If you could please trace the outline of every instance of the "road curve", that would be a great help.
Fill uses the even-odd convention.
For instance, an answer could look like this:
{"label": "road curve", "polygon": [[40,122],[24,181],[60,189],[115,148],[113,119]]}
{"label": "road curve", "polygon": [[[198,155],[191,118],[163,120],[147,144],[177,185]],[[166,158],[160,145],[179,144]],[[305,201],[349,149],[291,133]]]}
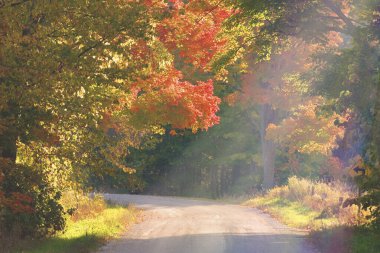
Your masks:
{"label": "road curve", "polygon": [[173,197],[165,197],[119,194],[105,194],[105,198],[113,202],[124,205],[130,204],[145,209],[142,222],[133,226],[130,230],[119,239],[112,241],[100,249],[98,253],[317,253],[307,241],[304,234],[289,228],[256,209],[252,208],[209,201],[195,200]]}

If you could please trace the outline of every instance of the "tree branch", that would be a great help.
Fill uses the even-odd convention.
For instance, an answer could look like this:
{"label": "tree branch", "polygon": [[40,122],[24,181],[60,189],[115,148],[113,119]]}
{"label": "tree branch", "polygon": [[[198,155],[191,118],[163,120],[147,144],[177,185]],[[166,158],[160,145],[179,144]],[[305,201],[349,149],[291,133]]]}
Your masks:
{"label": "tree branch", "polygon": [[347,26],[349,30],[353,30],[355,27],[355,26],[352,22],[350,18],[349,18],[343,13],[341,9],[330,0],[323,0],[323,1],[327,7],[335,13]]}
{"label": "tree branch", "polygon": [[0,8],[7,7],[14,7],[25,3],[31,1],[29,0],[22,0],[17,2],[13,2],[8,5],[6,4],[6,0],[0,0]]}
{"label": "tree branch", "polygon": [[117,36],[127,28],[124,26],[115,32],[117,33],[110,36],[107,36],[102,38],[97,42],[85,49],[77,56],[79,58],[87,53],[93,49],[99,46],[105,42],[107,40],[111,40]]}
{"label": "tree branch", "polygon": [[15,2],[10,4],[11,7],[16,7],[14,6],[20,5],[29,1],[31,0],[21,0],[23,1]]}
{"label": "tree branch", "polygon": [[219,5],[225,0],[220,0],[219,2],[206,13],[198,19],[196,20],[195,24],[199,24],[205,17],[211,13],[218,7],[219,7]]}
{"label": "tree branch", "polygon": [[88,47],[81,52],[78,56],[79,59],[81,57],[93,49],[101,45],[105,40],[105,38],[102,38],[101,40],[95,43],[91,46]]}

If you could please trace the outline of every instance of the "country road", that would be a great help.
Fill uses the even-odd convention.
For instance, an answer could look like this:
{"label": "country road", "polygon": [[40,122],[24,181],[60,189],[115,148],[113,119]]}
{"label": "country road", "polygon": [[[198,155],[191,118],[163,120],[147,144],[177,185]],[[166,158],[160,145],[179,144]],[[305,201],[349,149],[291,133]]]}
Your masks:
{"label": "country road", "polygon": [[306,240],[304,234],[286,227],[262,212],[252,208],[210,201],[196,200],[172,197],[164,197],[117,194],[105,194],[105,198],[119,204],[125,205],[130,203],[145,210],[142,222],[135,225],[119,239],[112,241],[100,249],[99,253],[317,253]]}

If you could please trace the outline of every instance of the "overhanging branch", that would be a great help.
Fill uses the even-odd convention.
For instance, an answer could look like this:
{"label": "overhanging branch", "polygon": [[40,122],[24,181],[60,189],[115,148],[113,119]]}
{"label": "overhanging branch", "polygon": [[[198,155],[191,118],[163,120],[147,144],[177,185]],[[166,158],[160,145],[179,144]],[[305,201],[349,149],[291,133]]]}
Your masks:
{"label": "overhanging branch", "polygon": [[353,30],[355,27],[355,26],[352,22],[350,18],[349,18],[343,13],[341,9],[330,0],[323,0],[323,1],[327,7],[335,13],[347,26],[349,30]]}

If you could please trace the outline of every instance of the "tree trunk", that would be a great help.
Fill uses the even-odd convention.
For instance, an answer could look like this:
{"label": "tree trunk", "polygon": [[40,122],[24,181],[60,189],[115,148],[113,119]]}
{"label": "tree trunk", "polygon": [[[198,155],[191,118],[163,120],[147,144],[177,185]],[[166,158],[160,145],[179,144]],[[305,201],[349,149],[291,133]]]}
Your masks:
{"label": "tree trunk", "polygon": [[16,161],[17,149],[16,143],[17,139],[14,134],[10,134],[7,132],[3,133],[5,134],[0,135],[0,157],[3,158],[8,159],[13,162],[15,162]]}
{"label": "tree trunk", "polygon": [[263,170],[263,188],[266,189],[273,188],[274,184],[275,157],[276,147],[274,142],[270,141],[265,138],[266,134],[266,130],[269,124],[274,123],[275,119],[275,111],[271,107],[271,106],[267,104],[261,105],[260,114],[261,121],[260,132],[262,152]]}
{"label": "tree trunk", "polygon": [[13,101],[9,101],[7,105],[7,110],[0,111],[0,118],[3,123],[4,128],[0,130],[0,158],[9,160],[13,163],[17,162],[16,161],[17,149],[17,144],[18,134],[17,127],[15,124],[15,120],[17,117],[18,105]]}
{"label": "tree trunk", "polygon": [[210,185],[211,191],[211,195],[213,199],[216,199],[220,197],[220,181],[219,168],[214,166],[212,166],[211,171],[211,180]]}
{"label": "tree trunk", "polygon": [[263,185],[264,189],[269,189],[273,187],[274,185],[274,181],[275,161],[275,144],[271,141],[264,140],[262,143],[262,147],[263,171]]}

